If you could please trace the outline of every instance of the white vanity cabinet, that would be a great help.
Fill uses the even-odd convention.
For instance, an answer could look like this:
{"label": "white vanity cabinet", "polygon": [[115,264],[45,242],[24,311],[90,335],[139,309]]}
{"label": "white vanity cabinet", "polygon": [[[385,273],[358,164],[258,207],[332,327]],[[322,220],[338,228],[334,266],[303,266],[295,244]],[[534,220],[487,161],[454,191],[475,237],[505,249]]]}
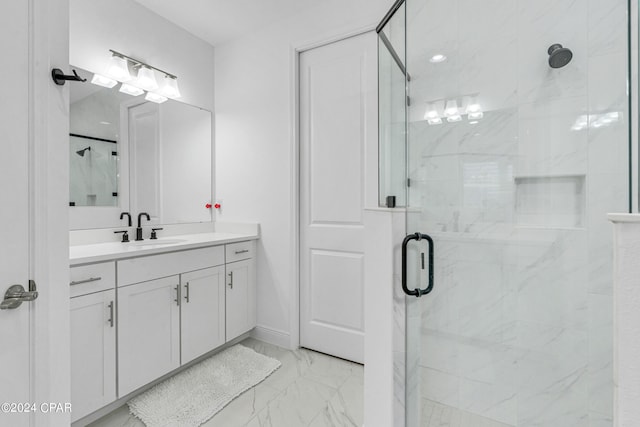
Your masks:
{"label": "white vanity cabinet", "polygon": [[256,327],[256,283],[254,261],[255,241],[248,241],[226,245],[226,316],[226,341],[230,341]]}
{"label": "white vanity cabinet", "polygon": [[224,246],[208,247],[118,261],[118,294],[119,312],[118,335],[118,390],[120,398],[224,343]]}
{"label": "white vanity cabinet", "polygon": [[181,295],[181,361],[183,365],[225,343],[225,289],[224,276],[225,272],[224,265],[186,273],[181,275],[182,290]]}
{"label": "white vanity cabinet", "polygon": [[70,358],[71,362],[71,401],[73,405],[72,422],[108,404],[116,399],[116,310],[115,277],[115,262],[109,262],[71,268],[70,328],[71,334]]}
{"label": "white vanity cabinet", "polygon": [[74,421],[134,392],[249,331],[256,326],[255,240],[238,242],[134,256],[127,252],[113,261],[71,267],[72,401],[74,408],[72,416]]}
{"label": "white vanity cabinet", "polygon": [[179,327],[179,275],[157,279],[118,288],[118,393],[121,397],[175,369],[180,366]]}

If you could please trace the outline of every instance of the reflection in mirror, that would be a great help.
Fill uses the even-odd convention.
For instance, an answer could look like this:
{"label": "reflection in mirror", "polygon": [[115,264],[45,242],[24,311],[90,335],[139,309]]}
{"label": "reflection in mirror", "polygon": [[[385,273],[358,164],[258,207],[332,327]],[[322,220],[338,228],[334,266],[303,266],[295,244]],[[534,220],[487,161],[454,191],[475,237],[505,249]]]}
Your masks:
{"label": "reflection in mirror", "polygon": [[133,214],[148,212],[151,217],[150,224],[170,224],[212,221],[212,212],[206,207],[211,201],[211,112],[172,100],[159,104],[146,101],[143,96],[132,96],[119,91],[120,84],[110,89],[89,83],[93,74],[77,68],[80,77],[87,78],[88,82],[71,85],[70,106],[70,215],[71,229],[115,227],[122,225],[119,219],[120,212],[129,210]]}
{"label": "reflection in mirror", "polygon": [[79,134],[70,133],[70,206],[118,206],[117,180],[116,140],[107,140]]}
{"label": "reflection in mirror", "polygon": [[72,85],[70,105],[70,206],[118,206],[118,175],[117,155],[120,121],[118,105],[127,100],[125,95],[113,90],[90,84],[86,83]]}

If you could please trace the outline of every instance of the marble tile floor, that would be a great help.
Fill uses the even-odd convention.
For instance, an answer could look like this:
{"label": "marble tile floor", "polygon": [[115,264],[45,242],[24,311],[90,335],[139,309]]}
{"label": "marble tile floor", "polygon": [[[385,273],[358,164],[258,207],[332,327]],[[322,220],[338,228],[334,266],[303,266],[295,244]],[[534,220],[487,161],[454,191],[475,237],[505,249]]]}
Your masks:
{"label": "marble tile floor", "polygon": [[513,427],[475,414],[425,399],[423,399],[421,418],[421,427]]}
{"label": "marble tile floor", "polygon": [[[205,424],[205,427],[361,427],[363,423],[363,369],[361,365],[305,349],[291,351],[250,338],[240,343],[258,352],[280,360],[282,366],[268,378],[234,400]],[[127,404],[91,424],[90,427],[144,427],[143,423],[129,413]]]}

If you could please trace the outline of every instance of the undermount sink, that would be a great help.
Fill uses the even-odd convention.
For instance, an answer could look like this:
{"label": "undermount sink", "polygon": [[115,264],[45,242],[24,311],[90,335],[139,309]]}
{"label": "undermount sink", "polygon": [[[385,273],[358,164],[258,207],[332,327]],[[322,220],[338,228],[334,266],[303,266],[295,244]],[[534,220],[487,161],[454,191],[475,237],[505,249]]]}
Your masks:
{"label": "undermount sink", "polygon": [[186,239],[159,239],[155,240],[149,239],[141,241],[136,241],[130,242],[130,245],[137,246],[159,246],[176,244],[186,242]]}

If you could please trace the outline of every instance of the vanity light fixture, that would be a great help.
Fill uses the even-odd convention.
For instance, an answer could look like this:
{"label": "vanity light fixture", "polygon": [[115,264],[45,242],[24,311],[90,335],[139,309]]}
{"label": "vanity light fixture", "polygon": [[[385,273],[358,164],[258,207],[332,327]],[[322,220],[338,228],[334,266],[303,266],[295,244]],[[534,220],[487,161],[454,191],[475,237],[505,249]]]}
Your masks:
{"label": "vanity light fixture", "polygon": [[111,51],[112,53],[106,72],[107,76],[113,78],[118,81],[123,82],[129,82],[132,78],[128,67],[128,63],[124,56],[114,51]]}
{"label": "vanity light fixture", "polygon": [[482,106],[478,101],[478,95],[462,95],[456,98],[435,100],[427,101],[427,105],[424,116],[424,120],[430,125],[439,125],[443,123],[445,119],[449,123],[459,122],[466,116],[471,124],[477,124],[484,115]]}
{"label": "vanity light fixture", "polygon": [[456,116],[459,116],[457,102],[454,98],[453,100],[447,100],[445,106],[444,115],[448,118]]}
{"label": "vanity light fixture", "polygon": [[145,97],[146,100],[156,103],[160,104],[168,100],[168,98],[159,94],[152,92],[148,92],[146,96]]}
{"label": "vanity light fixture", "polygon": [[428,124],[431,125],[437,125],[442,124],[442,120],[439,113],[434,104],[429,104],[426,112],[423,119],[427,120]]}
{"label": "vanity light fixture", "polygon": [[[123,83],[127,82],[131,85],[150,93],[155,92],[157,96],[150,97],[159,100],[164,97],[173,99],[181,96],[178,86],[177,80],[177,76],[141,61],[113,50],[110,50],[112,57],[110,62],[108,75]],[[163,81],[161,86],[159,86],[156,77],[156,71],[164,76]],[[133,70],[137,70],[137,77],[132,81],[129,71],[129,65]],[[113,73],[124,76],[123,80]]]}
{"label": "vanity light fixture", "polygon": [[159,88],[153,71],[153,70],[147,66],[144,65],[139,68],[137,78],[132,84],[144,90],[149,91],[153,91]]}
{"label": "vanity light fixture", "polygon": [[115,80],[105,76],[98,74],[94,74],[93,79],[92,77],[91,83],[100,86],[108,88],[112,88],[119,83]]}
{"label": "vanity light fixture", "polygon": [[177,78],[174,76],[165,75],[162,85],[157,93],[172,99],[179,98],[181,95],[178,86],[177,82]]}
{"label": "vanity light fixture", "polygon": [[141,89],[135,86],[125,83],[124,82],[119,90],[119,91],[126,94],[134,96],[138,96],[144,93],[144,90]]}
{"label": "vanity light fixture", "polygon": [[466,109],[467,114],[479,112],[482,110],[480,104],[474,101],[469,104]]}

